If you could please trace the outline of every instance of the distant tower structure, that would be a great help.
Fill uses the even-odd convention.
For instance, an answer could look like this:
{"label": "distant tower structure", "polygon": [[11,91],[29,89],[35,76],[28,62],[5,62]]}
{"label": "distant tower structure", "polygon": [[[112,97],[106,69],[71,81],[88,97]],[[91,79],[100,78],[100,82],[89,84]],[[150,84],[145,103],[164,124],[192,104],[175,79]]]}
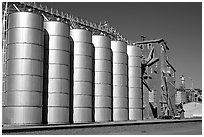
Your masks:
{"label": "distant tower structure", "polygon": [[181,82],[180,87],[181,89],[185,89],[185,79],[184,75],[181,75],[180,78],[181,78]]}
{"label": "distant tower structure", "polygon": [[187,102],[187,98],[185,84],[185,79],[184,75],[181,75],[180,77],[181,81],[180,86],[177,90],[176,99],[176,103],[175,101],[176,104],[185,103]]}

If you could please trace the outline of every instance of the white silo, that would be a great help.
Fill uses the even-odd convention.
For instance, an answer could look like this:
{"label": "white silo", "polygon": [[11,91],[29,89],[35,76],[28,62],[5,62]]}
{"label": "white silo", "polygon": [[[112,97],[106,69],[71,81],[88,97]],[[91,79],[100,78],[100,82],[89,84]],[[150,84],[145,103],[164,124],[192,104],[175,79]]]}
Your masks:
{"label": "white silo", "polygon": [[43,100],[44,98],[44,111],[46,111],[46,103],[47,105],[47,112],[42,112],[46,114],[43,115],[48,124],[65,124],[69,123],[70,97],[70,50],[69,29],[69,25],[66,24],[61,22],[53,21],[46,21],[48,22],[44,22],[44,26],[45,30],[44,29],[45,41],[45,67],[46,65],[45,73],[45,75],[47,71],[47,74],[45,78],[44,87],[47,83],[47,92],[45,88],[45,90]]}
{"label": "white silo", "polygon": [[95,80],[94,81],[94,94],[95,92],[94,101],[94,116],[95,122],[104,122],[111,121],[112,119],[112,59],[111,42],[110,38],[107,36],[97,35],[93,35],[92,37],[92,41],[94,45],[95,54],[94,63],[95,64],[94,69]]}
{"label": "white silo", "polygon": [[88,123],[93,121],[93,62],[92,64],[94,52],[93,53],[92,34],[90,31],[82,29],[73,29],[70,31],[70,35],[72,38],[71,52],[73,60],[73,66],[72,70],[73,76],[73,102],[72,100],[73,106],[73,122],[76,123]]}
{"label": "white silo", "polygon": [[129,96],[128,94],[129,102],[129,120],[142,120],[142,98],[141,81],[141,51],[140,47],[139,47],[135,45],[129,45],[127,46],[128,62],[128,80]]}
{"label": "white silo", "polygon": [[37,124],[42,124],[42,111],[43,73],[43,48],[44,50],[43,41],[43,17],[39,15],[33,13],[25,12],[17,12],[9,15],[8,20],[7,58],[6,61],[7,66],[6,71],[6,91],[5,96],[6,96],[4,120],[5,124],[12,124],[12,125],[16,124],[20,125]]}
{"label": "white silo", "polygon": [[128,78],[127,67],[128,63],[127,56],[127,45],[125,42],[119,41],[111,41],[111,47],[113,54],[113,121],[123,121],[128,120]]}

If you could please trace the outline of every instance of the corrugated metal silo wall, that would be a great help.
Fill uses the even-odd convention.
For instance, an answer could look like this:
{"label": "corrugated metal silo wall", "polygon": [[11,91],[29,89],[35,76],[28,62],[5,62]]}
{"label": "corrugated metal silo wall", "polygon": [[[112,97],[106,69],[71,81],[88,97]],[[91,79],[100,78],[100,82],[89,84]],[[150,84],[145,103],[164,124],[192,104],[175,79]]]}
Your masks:
{"label": "corrugated metal silo wall", "polygon": [[32,124],[42,124],[42,109],[43,73],[43,48],[44,50],[43,43],[43,17],[39,15],[31,13],[25,12],[18,12],[9,15],[8,36],[7,56],[6,83],[6,92],[5,115],[5,123],[14,125],[15,124],[23,125]]}
{"label": "corrugated metal silo wall", "polygon": [[93,94],[94,96],[93,89],[93,62],[94,50],[92,42],[92,34],[90,31],[82,29],[72,29],[70,32],[70,36],[71,36],[73,40],[73,44],[71,48],[72,48],[73,68],[72,72],[73,74],[73,122],[76,123],[88,123],[93,121]]}
{"label": "corrugated metal silo wall", "polygon": [[45,67],[44,72],[45,74],[43,103],[44,107],[43,112],[43,121],[44,123],[53,124],[65,124],[69,123],[70,93],[70,51],[69,30],[69,26],[66,24],[61,22],[53,21],[49,21],[44,23],[45,33],[44,31],[45,37]]}
{"label": "corrugated metal silo wall", "polygon": [[133,45],[129,45],[127,46],[128,62],[128,90],[129,112],[129,120],[142,120],[142,110],[143,112],[142,97],[141,80],[141,50],[139,46]]}
{"label": "corrugated metal silo wall", "polygon": [[95,55],[94,62],[95,66],[94,69],[95,76],[94,85],[94,94],[95,92],[94,101],[94,116],[95,122],[105,122],[112,121],[112,57],[111,42],[110,38],[106,36],[94,35],[93,34],[92,39],[95,49]]}
{"label": "corrugated metal silo wall", "polygon": [[121,41],[111,41],[111,48],[113,52],[113,121],[123,121],[128,120],[128,72],[127,67],[128,63],[127,54],[127,44]]}

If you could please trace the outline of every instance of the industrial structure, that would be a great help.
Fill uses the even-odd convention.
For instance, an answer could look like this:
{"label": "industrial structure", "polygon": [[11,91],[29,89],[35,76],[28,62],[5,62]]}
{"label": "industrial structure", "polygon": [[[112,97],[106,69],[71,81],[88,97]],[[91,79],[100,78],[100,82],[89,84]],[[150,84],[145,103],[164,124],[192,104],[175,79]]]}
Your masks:
{"label": "industrial structure", "polygon": [[148,40],[136,43],[141,45],[142,56],[142,71],[143,93],[143,107],[144,109],[143,114],[144,112],[143,118],[146,119],[158,118],[166,115],[169,116],[174,116],[176,112],[175,103],[175,96],[176,92],[175,83],[175,74],[176,70],[174,68],[169,62],[168,51],[169,49],[166,43],[163,39],[159,39],[155,40]]}
{"label": "industrial structure", "polygon": [[175,95],[176,91],[175,84],[175,70],[169,61],[167,53],[169,49],[166,43],[163,39],[149,40],[131,43],[112,27],[105,22],[98,25],[95,23],[90,23],[66,13],[60,13],[56,10],[33,3],[17,3],[7,2],[2,4],[4,9],[3,24],[3,78],[2,107],[3,125],[18,125],[63,124],[81,123],[102,122],[118,121],[139,120],[157,118],[166,115],[174,116],[176,112],[175,103]]}

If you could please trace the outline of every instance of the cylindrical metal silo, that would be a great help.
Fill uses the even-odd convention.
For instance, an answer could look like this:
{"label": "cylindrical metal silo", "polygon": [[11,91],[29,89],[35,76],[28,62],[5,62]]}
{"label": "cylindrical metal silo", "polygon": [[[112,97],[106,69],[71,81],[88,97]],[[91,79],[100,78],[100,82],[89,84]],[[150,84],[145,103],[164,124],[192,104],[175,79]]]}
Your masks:
{"label": "cylindrical metal silo", "polygon": [[93,35],[92,37],[92,41],[94,45],[95,51],[95,56],[94,61],[95,67],[94,65],[95,71],[94,70],[95,79],[94,84],[95,90],[94,103],[95,108],[94,109],[94,114],[95,122],[104,122],[111,121],[112,119],[112,59],[111,42],[110,38],[106,36],[98,35]]}
{"label": "cylindrical metal silo", "polygon": [[127,67],[128,63],[127,54],[127,44],[121,41],[111,41],[111,48],[113,52],[113,121],[123,121],[128,120],[128,74]]}
{"label": "cylindrical metal silo", "polygon": [[128,79],[129,97],[129,120],[142,120],[142,101],[141,76],[141,51],[140,47],[139,47],[135,45],[129,45],[127,46],[128,62]]}
{"label": "cylindrical metal silo", "polygon": [[5,97],[6,95],[5,112],[5,124],[17,124],[21,125],[30,124],[42,124],[42,107],[43,75],[43,48],[44,50],[43,43],[43,17],[39,15],[27,12],[18,12],[9,15],[8,21],[9,21],[8,25],[7,54],[7,58],[6,65],[7,63],[6,76],[6,92]]}
{"label": "cylindrical metal silo", "polygon": [[47,116],[46,114],[44,115],[45,121],[49,124],[65,124],[69,123],[70,101],[70,43],[69,36],[70,30],[68,25],[64,23],[55,21],[47,21],[49,22],[44,22],[44,26],[45,30],[44,34],[45,38],[45,56],[46,64],[45,62],[46,67],[45,72],[47,75],[45,79],[45,83],[48,83],[47,87],[47,91],[43,92],[45,93],[44,100],[44,111],[48,110],[47,111]]}
{"label": "cylindrical metal silo", "polygon": [[75,123],[88,123],[93,121],[93,62],[92,64],[94,52],[92,41],[92,33],[89,31],[82,29],[72,29],[70,32],[70,36],[71,36],[73,41],[71,47],[71,52],[73,60],[73,66],[72,70],[73,74],[73,121]]}

